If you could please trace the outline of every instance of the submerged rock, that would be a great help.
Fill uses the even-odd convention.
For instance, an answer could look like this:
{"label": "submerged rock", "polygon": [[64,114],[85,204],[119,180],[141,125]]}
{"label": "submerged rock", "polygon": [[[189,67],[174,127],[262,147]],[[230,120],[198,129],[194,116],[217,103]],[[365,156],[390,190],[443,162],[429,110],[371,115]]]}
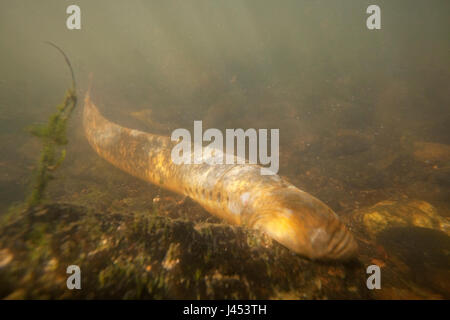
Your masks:
{"label": "submerged rock", "polygon": [[415,159],[422,162],[433,162],[448,163],[450,160],[450,145],[443,144],[439,143],[425,142],[414,142],[414,149],[413,154]]}
{"label": "submerged rock", "polygon": [[[450,279],[450,237],[441,231],[418,227],[395,227],[386,230],[380,233],[377,240],[387,251],[390,256],[391,269],[390,273],[396,269],[402,269],[402,276],[396,275],[396,279],[384,279],[391,280],[394,284],[399,277],[403,277],[403,284],[410,287],[410,294],[422,295],[423,298],[429,298],[434,299],[439,298],[450,299],[450,283],[446,280]],[[401,284],[397,282],[397,287]]]}
{"label": "submerged rock", "polygon": [[3,249],[1,250],[0,251],[0,269],[6,266],[12,261],[13,257],[13,256],[9,250],[7,249]]}
{"label": "submerged rock", "polygon": [[450,261],[450,247],[449,224],[447,218],[440,216],[436,208],[424,201],[414,200],[381,201],[372,207],[355,211],[350,219],[357,237],[361,240],[360,261],[366,265],[374,264],[381,268],[381,290],[374,290],[373,295],[375,299],[448,299],[450,295],[450,288],[448,284]]}
{"label": "submerged rock", "polygon": [[[303,299],[370,298],[370,293],[365,286],[365,268],[356,262],[348,264],[329,264],[310,261],[295,254],[273,241],[269,241],[260,233],[220,223],[194,222],[185,219],[164,217],[154,212],[135,212],[110,213],[67,204],[51,204],[19,212],[0,225],[0,251],[3,257],[0,272],[0,298],[23,299],[51,298],[56,299],[140,298],[149,299],[261,299],[294,297]],[[66,284],[67,277],[66,268],[70,265],[78,265],[81,270],[81,290],[68,290]]]}
{"label": "submerged rock", "polygon": [[366,232],[372,237],[387,229],[397,227],[419,227],[440,230],[450,235],[449,223],[448,219],[441,217],[433,206],[427,202],[418,200],[407,200],[393,201],[387,200],[382,201],[367,209],[356,211],[354,215],[354,219],[363,226]]}

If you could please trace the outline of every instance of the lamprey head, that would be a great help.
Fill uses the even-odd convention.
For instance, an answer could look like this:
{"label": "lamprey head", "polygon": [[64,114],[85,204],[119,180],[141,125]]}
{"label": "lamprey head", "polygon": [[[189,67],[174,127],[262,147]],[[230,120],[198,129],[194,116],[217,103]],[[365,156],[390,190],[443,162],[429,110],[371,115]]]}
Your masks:
{"label": "lamprey head", "polygon": [[350,232],[331,209],[315,197],[292,186],[285,188],[273,190],[253,206],[250,213],[248,222],[251,227],[262,230],[272,238],[293,251],[310,259],[333,260],[346,260],[355,256],[357,249],[356,241]]}

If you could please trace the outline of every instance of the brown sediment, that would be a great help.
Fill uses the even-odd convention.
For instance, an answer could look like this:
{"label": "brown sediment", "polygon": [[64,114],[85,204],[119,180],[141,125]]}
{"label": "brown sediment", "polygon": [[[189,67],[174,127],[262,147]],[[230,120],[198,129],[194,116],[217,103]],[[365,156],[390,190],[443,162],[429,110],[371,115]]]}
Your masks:
{"label": "brown sediment", "polygon": [[205,208],[208,212],[233,224],[261,230],[280,243],[295,252],[312,259],[346,259],[354,256],[357,248],[354,238],[332,210],[318,199],[304,192],[277,175],[261,175],[260,166],[248,164],[229,164],[211,165],[206,163],[198,164],[175,164],[171,159],[171,152],[175,143],[168,138],[122,127],[105,119],[86,93],[83,120],[86,137],[93,148],[99,155],[120,169],[134,176],[180,194],[188,196]]}

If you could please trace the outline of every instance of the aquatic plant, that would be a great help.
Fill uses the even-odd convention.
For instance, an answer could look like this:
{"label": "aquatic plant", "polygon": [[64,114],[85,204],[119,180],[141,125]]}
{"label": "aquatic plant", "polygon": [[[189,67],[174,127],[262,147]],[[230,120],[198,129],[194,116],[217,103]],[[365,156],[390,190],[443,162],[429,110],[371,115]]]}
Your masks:
{"label": "aquatic plant", "polygon": [[30,133],[42,140],[42,149],[33,184],[33,188],[27,200],[27,205],[31,207],[39,204],[43,201],[46,188],[49,182],[53,177],[51,173],[61,165],[65,158],[66,152],[65,146],[68,142],[66,133],[68,121],[77,103],[76,84],[73,70],[69,60],[61,48],[50,42],[45,42],[54,47],[63,55],[71,73],[72,79],[72,87],[67,90],[64,99],[61,104],[57,106],[57,111],[49,117],[48,123],[41,125],[36,125],[29,128]]}

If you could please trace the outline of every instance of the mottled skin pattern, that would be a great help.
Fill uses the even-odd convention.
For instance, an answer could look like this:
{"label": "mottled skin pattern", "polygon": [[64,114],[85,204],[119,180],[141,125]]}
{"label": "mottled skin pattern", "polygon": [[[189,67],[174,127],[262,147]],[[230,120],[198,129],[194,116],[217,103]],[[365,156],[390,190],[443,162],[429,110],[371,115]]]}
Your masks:
{"label": "mottled skin pattern", "polygon": [[261,230],[283,245],[297,253],[312,259],[323,259],[330,260],[351,258],[355,255],[357,246],[353,237],[334,212],[318,199],[300,190],[277,175],[261,175],[260,166],[247,164],[214,165],[204,164],[174,164],[171,159],[172,147],[176,144],[168,138],[122,127],[105,119],[86,93],[83,120],[86,137],[91,145],[99,155],[117,167],[132,175],[182,195],[188,196],[197,202],[209,212],[233,224]]}

